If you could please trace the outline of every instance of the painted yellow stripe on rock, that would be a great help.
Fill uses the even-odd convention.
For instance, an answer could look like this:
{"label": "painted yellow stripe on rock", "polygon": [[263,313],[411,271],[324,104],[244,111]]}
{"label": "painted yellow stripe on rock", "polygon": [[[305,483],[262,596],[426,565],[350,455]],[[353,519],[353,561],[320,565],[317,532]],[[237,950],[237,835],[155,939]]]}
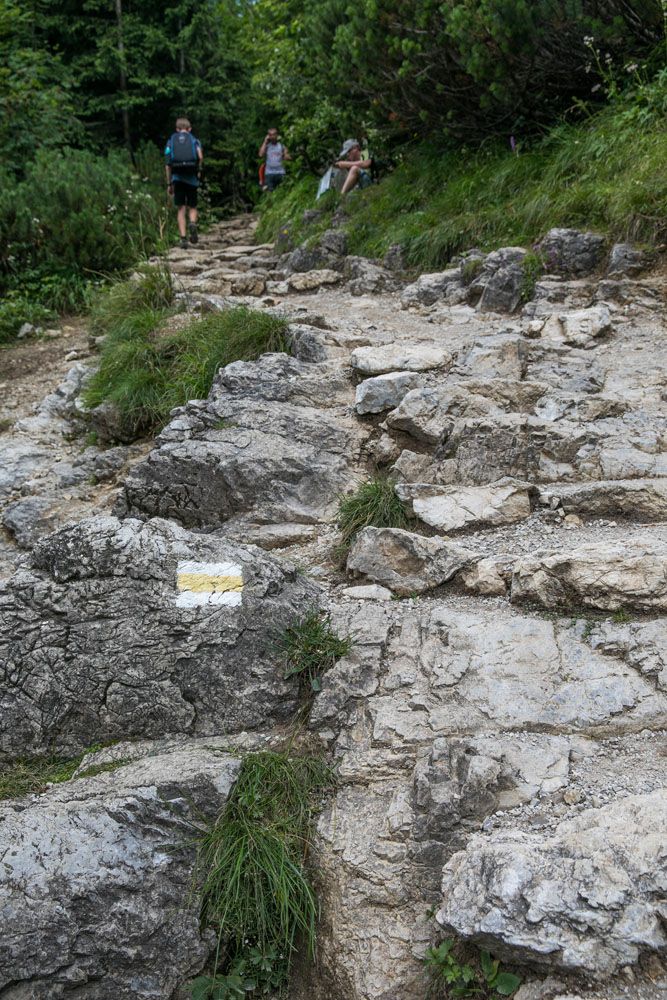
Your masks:
{"label": "painted yellow stripe on rock", "polygon": [[215,593],[228,592],[241,592],[243,588],[243,577],[236,575],[217,575],[201,573],[179,573],[177,577],[178,589],[182,591]]}

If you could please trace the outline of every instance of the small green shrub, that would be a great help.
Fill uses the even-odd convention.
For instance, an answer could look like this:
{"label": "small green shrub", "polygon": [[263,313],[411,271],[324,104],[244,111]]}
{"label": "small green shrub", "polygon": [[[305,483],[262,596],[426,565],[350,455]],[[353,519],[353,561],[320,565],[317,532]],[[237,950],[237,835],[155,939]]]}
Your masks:
{"label": "small green shrub", "polygon": [[511,996],[521,984],[521,979],[517,975],[501,971],[500,961],[492,958],[488,951],[480,950],[478,960],[467,962],[456,957],[454,940],[448,939],[437,946],[427,950],[425,964],[431,980],[429,995],[433,997],[474,997],[495,998],[501,996]]}
{"label": "small green shrub", "polygon": [[218,931],[218,947],[213,974],[197,978],[192,985],[193,997],[203,1000],[265,995],[287,983],[291,962],[298,945],[302,942],[311,958],[314,953],[318,907],[305,867],[310,821],[319,798],[334,782],[330,769],[320,759],[265,751],[245,756],[239,776],[223,812],[200,841],[197,871],[202,887],[202,921]]}
{"label": "small green shrub", "polygon": [[378,527],[409,528],[410,520],[407,511],[396,495],[392,481],[382,477],[377,477],[363,484],[352,494],[341,498],[338,507],[338,525],[341,532],[341,550],[347,550],[358,532],[363,528],[369,526]]}
{"label": "small green shrub", "polygon": [[92,377],[83,398],[90,408],[108,402],[114,404],[120,414],[123,440],[130,440],[159,430],[167,421],[171,410],[194,398],[206,398],[217,369],[236,360],[254,360],[265,352],[285,350],[286,321],[245,307],[212,314],[172,333],[165,330],[170,315],[171,286],[160,268],[137,282],[124,282],[105,293],[93,311],[93,330],[106,336],[98,369]]}
{"label": "small green shrub", "polygon": [[626,624],[632,622],[632,617],[625,608],[620,608],[612,614],[612,621],[616,624]]}
{"label": "small green shrub", "polygon": [[289,626],[280,636],[277,643],[279,653],[286,667],[285,679],[297,675],[301,683],[315,693],[321,689],[321,675],[333,666],[337,660],[349,653],[352,643],[349,636],[341,638],[332,630],[330,616],[314,608],[301,620]]}
{"label": "small green shrub", "polygon": [[54,312],[17,294],[8,294],[0,304],[0,344],[5,344],[13,341],[24,323],[30,323],[37,328],[46,326],[55,321],[56,317]]}

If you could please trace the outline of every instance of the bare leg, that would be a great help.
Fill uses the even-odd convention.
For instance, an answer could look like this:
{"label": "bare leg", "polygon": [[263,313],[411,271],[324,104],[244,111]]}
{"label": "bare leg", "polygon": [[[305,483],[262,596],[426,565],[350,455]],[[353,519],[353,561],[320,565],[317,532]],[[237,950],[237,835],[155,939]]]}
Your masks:
{"label": "bare leg", "polygon": [[181,205],[183,206],[178,206],[177,212],[177,216],[178,226],[180,236],[184,239],[186,236],[186,205]]}
{"label": "bare leg", "polygon": [[190,206],[189,211],[189,220],[190,224],[196,225],[198,218],[198,209]]}
{"label": "bare leg", "polygon": [[356,166],[350,168],[342,188],[341,194],[344,195],[354,188],[358,182],[361,168]]}

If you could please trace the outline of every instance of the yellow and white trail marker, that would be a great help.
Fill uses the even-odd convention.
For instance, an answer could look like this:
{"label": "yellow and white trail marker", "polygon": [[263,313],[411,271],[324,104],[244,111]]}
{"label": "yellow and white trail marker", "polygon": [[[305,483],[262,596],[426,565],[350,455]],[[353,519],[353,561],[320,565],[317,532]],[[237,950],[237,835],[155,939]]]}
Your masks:
{"label": "yellow and white trail marker", "polygon": [[224,606],[231,607],[240,605],[242,601],[243,579],[243,571],[240,565],[229,562],[210,563],[206,562],[182,561],[177,565],[177,585],[178,595],[176,601],[177,606],[189,608],[200,606]]}

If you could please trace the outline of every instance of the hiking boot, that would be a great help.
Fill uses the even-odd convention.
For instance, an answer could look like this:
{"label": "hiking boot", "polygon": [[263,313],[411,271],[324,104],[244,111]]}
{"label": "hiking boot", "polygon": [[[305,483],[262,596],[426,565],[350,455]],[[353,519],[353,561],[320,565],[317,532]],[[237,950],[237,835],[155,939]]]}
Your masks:
{"label": "hiking boot", "polygon": [[180,248],[183,249],[188,249],[189,245],[188,240],[186,237],[181,237],[179,243]]}
{"label": "hiking boot", "polygon": [[198,236],[197,227],[195,223],[190,223],[189,229],[190,237],[190,241],[193,245],[198,243]]}

